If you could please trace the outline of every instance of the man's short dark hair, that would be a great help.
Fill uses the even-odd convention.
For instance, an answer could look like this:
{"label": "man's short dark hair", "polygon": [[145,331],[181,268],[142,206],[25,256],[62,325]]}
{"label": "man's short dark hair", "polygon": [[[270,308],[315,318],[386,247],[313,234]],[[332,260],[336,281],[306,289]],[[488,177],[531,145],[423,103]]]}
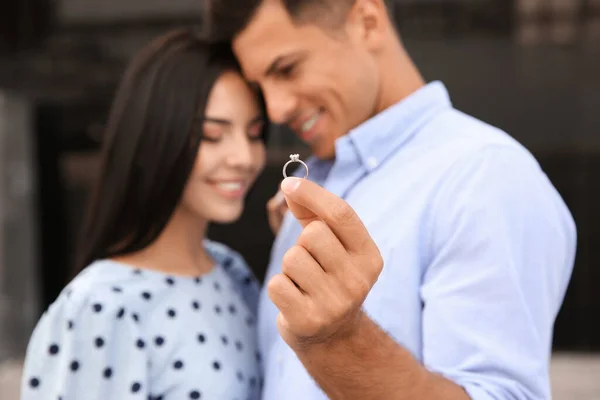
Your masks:
{"label": "man's short dark hair", "polygon": [[[264,0],[204,0],[203,20],[203,28],[207,39],[217,42],[231,41],[247,26]],[[280,0],[283,5],[295,23],[312,22],[325,22],[330,25],[343,21],[347,13],[354,4],[355,0]],[[383,0],[391,13],[394,0]]]}

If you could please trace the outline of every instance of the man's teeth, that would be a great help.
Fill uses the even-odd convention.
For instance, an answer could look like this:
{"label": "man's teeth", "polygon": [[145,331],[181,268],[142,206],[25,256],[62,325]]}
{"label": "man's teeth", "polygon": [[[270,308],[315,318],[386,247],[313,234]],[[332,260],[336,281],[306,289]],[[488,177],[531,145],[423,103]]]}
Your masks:
{"label": "man's teeth", "polygon": [[317,113],[311,118],[305,122],[303,124],[301,129],[304,132],[308,131],[313,128],[319,117],[319,114]]}
{"label": "man's teeth", "polygon": [[242,189],[242,183],[238,182],[224,182],[222,183],[216,183],[216,186],[221,189],[229,191],[236,191]]}

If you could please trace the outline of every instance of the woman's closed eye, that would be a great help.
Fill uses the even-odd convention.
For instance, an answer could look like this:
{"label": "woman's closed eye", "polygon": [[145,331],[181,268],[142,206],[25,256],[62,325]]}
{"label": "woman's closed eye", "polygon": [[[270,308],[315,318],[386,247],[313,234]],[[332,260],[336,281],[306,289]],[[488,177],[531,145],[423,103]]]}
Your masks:
{"label": "woman's closed eye", "polygon": [[[202,133],[202,140],[209,142],[219,142],[227,135],[235,131],[235,128],[231,126],[230,122],[207,120],[203,122]],[[264,122],[262,118],[256,118],[247,125],[246,129],[246,133],[249,139],[253,141],[262,139],[263,130],[264,126]]]}
{"label": "woman's closed eye", "polygon": [[203,123],[202,132],[202,140],[214,142],[220,141],[223,137],[226,131],[226,127],[221,123],[211,121],[207,121]]}
{"label": "woman's closed eye", "polygon": [[252,122],[251,122],[249,126],[248,127],[248,137],[252,140],[261,140],[262,138],[263,131],[264,125],[264,121],[260,120],[256,120]]}

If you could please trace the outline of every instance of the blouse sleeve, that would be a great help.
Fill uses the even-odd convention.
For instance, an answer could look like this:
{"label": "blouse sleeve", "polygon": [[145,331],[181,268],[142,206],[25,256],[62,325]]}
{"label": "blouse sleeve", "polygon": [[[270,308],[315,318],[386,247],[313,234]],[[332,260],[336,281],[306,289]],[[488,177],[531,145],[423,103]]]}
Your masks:
{"label": "blouse sleeve", "polygon": [[82,399],[89,400],[122,399],[149,399],[146,344],[140,334],[140,330],[133,313],[128,312],[126,305],[102,301],[111,296],[98,296],[85,299],[61,298],[42,316],[31,337],[26,354],[21,389],[21,400],[56,399]]}
{"label": "blouse sleeve", "polygon": [[260,294],[260,284],[244,259],[239,253],[232,251],[230,254],[229,263],[225,263],[225,266],[228,266],[228,271],[236,283],[245,301],[250,309],[255,315],[257,314],[258,302]]}
{"label": "blouse sleeve", "polygon": [[253,314],[257,315],[258,302],[260,295],[260,285],[253,272],[241,254],[227,246],[221,243],[207,240],[207,248],[213,257],[215,257],[233,281]]}

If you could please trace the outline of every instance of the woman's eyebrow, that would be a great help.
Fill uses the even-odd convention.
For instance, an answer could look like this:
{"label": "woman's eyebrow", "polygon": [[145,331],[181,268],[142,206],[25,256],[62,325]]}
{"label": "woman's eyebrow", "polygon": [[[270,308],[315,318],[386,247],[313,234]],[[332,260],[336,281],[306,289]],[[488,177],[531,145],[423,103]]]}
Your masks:
{"label": "woman's eyebrow", "polygon": [[255,117],[249,122],[249,124],[253,124],[257,122],[263,122],[265,119],[265,117],[261,115],[259,115]]}
{"label": "woman's eyebrow", "polygon": [[232,123],[230,120],[218,118],[205,117],[203,120],[204,122],[208,122],[215,123],[223,125],[231,125]]}
{"label": "woman's eyebrow", "polygon": [[[234,123],[230,120],[219,118],[205,117],[202,121],[207,122],[214,123],[222,125],[231,125]],[[258,115],[251,120],[250,120],[248,124],[250,125],[259,122],[263,122],[265,119],[265,117],[261,115]]]}

